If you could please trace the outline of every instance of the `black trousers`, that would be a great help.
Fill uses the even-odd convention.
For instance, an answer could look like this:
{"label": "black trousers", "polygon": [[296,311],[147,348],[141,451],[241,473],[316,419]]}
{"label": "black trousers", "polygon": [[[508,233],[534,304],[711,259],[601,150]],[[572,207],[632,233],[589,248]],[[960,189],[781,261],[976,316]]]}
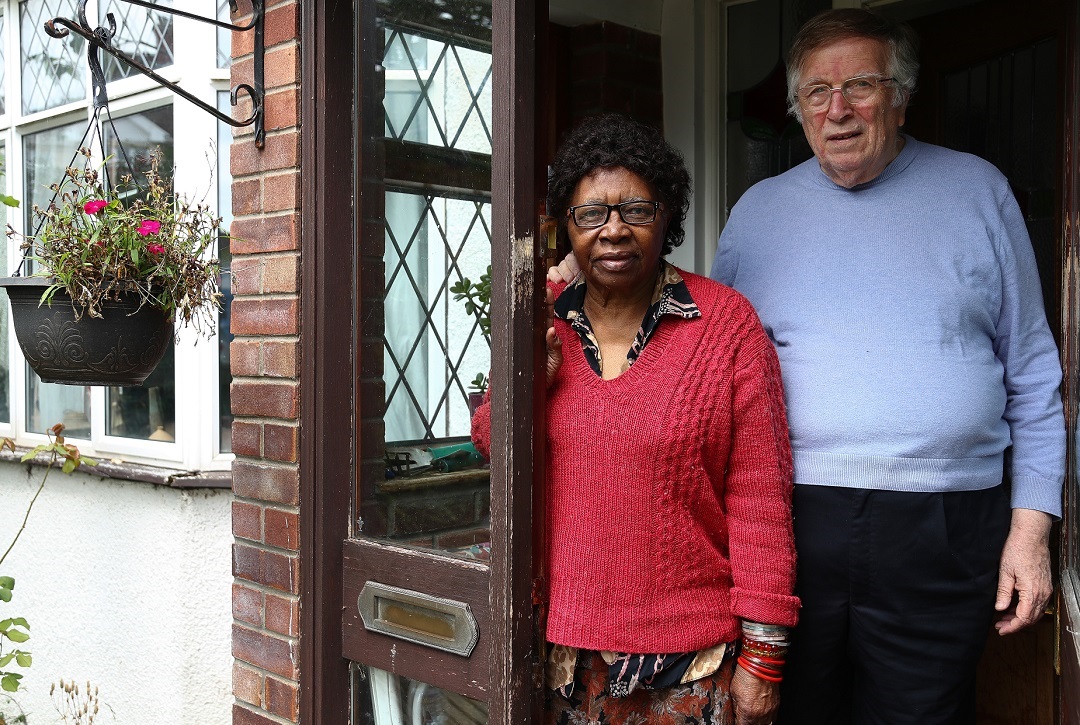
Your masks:
{"label": "black trousers", "polygon": [[917,493],[796,485],[793,502],[795,540],[798,557],[797,592],[803,601],[799,625],[795,628],[781,690],[781,725],[974,724],[974,674],[993,620],[999,560],[1010,522],[1010,506],[1005,485],[986,490],[943,493]]}

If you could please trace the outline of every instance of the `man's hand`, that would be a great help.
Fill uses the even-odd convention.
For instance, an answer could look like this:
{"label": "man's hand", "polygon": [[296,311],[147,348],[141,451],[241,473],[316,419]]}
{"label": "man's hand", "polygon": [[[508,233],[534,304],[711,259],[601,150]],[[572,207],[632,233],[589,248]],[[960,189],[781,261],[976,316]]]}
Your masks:
{"label": "man's hand", "polygon": [[765,681],[751,674],[740,667],[736,667],[731,684],[731,696],[734,702],[736,725],[771,725],[775,717],[779,704],[779,685]]}
{"label": "man's hand", "polygon": [[572,251],[558,265],[549,268],[547,274],[548,281],[556,283],[563,283],[568,284],[574,281],[580,273],[580,268]]}
{"label": "man's hand", "polygon": [[[1052,592],[1049,547],[1049,534],[1053,518],[1048,514],[1030,509],[1014,509],[1009,534],[1002,552],[995,609],[1002,613],[995,625],[999,634],[1004,635],[1016,632],[1035,623],[1042,616]],[[1013,605],[1014,591],[1017,596],[1017,603]]]}

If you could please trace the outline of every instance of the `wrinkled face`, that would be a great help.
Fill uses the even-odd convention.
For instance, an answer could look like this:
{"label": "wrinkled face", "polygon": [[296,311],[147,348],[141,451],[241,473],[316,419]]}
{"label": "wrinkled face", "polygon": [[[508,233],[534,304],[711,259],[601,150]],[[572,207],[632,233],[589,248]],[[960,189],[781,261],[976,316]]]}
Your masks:
{"label": "wrinkled face", "polygon": [[[567,230],[574,254],[589,286],[608,294],[628,297],[654,285],[667,228],[667,212],[662,206],[653,221],[647,224],[633,225],[623,221],[617,210],[612,210],[606,223],[597,228],[579,228],[572,218],[567,220]],[[651,185],[636,174],[622,167],[598,168],[579,181],[571,198],[571,206],[595,203],[612,205],[630,201],[660,201],[660,195]]]}
{"label": "wrinkled face", "polygon": [[[802,110],[802,124],[807,139],[824,173],[838,185],[848,188],[875,179],[897,155],[902,145],[899,129],[905,121],[906,102],[897,108],[892,105],[896,87],[885,83],[871,99],[853,106],[838,92],[833,92],[828,106],[818,111]],[[800,87],[813,83],[823,83],[835,88],[850,78],[864,75],[888,77],[886,46],[879,41],[867,38],[846,38],[817,49],[808,55],[801,69]]]}

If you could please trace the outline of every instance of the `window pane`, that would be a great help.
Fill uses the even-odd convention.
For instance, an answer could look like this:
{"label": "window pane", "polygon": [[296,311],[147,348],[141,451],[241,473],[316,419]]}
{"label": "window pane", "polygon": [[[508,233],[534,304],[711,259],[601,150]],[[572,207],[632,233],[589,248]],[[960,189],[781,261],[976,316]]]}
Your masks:
{"label": "window pane", "polygon": [[[118,0],[101,0],[99,7],[99,19],[103,27],[107,27],[106,13],[112,13],[116,23],[116,32],[112,41],[113,47],[147,67],[155,70],[173,64],[173,30],[172,15],[125,3]],[[137,75],[138,71],[117,60],[109,54],[101,52],[102,66],[107,82]],[[172,0],[156,0],[157,5],[172,7]]]}
{"label": "window pane", "polygon": [[[142,386],[108,388],[106,399],[106,433],[113,436],[164,441],[175,441],[175,351],[171,346],[162,361]],[[109,169],[113,180],[129,172],[128,159],[140,173],[145,168],[149,155],[160,148],[162,155],[161,169],[170,174],[173,166],[173,115],[171,106],[165,106],[114,119],[115,129],[105,126],[106,152],[110,156]]]}
{"label": "window pane", "polygon": [[[361,335],[383,340],[382,360],[363,360],[364,369],[377,370],[381,361],[385,449],[364,451],[363,470],[372,472],[357,483],[359,529],[362,534],[449,552],[456,556],[487,560],[490,552],[490,493],[488,468],[469,442],[471,382],[490,370],[490,346],[484,326],[488,313],[451,291],[469,280],[473,295],[489,267],[491,252],[490,20],[483,4],[439,4],[391,0],[376,4],[382,20],[376,31],[383,48],[365,44],[366,87],[380,88],[383,93],[363,99],[365,118],[382,111],[383,123],[373,127],[376,138],[362,144],[364,176],[361,181],[363,259],[365,268],[382,267],[384,283],[383,314],[366,317]],[[376,414],[364,407],[361,416]]]}
{"label": "window pane", "polygon": [[85,42],[81,36],[71,32],[65,39],[53,39],[43,31],[44,23],[55,17],[76,18],[76,0],[23,0],[20,4],[20,43],[22,66],[22,99],[23,113],[32,113],[87,98],[85,81],[86,69],[84,57]]}
{"label": "window pane", "polygon": [[[219,238],[217,253],[221,271],[219,288],[223,296],[218,324],[219,452],[231,452],[231,428],[233,417],[231,412],[230,391],[231,376],[230,361],[230,346],[233,336],[230,330],[231,286],[231,256],[228,234],[224,232]],[[229,230],[232,220],[232,182],[229,151],[232,139],[232,130],[228,124],[219,120],[217,136],[217,161],[218,215],[222,217],[222,230]],[[217,92],[218,109],[227,114],[230,107],[230,94],[226,92]]]}
{"label": "window pane", "polygon": [[[9,308],[6,292],[0,290],[0,421],[10,422],[9,393],[9,349],[10,339],[8,331],[9,327]],[[7,193],[6,160],[6,146],[0,142],[0,192]],[[7,251],[8,245],[0,243],[0,266],[6,275],[10,270],[9,261]],[[0,204],[0,227],[6,228],[8,221],[8,209],[6,205]]]}
{"label": "window pane", "polygon": [[[232,38],[232,31],[218,27],[216,36],[217,58],[217,68],[227,68],[231,66]],[[217,5],[217,18],[219,21],[232,22],[229,0],[218,0]]]}
{"label": "window pane", "polygon": [[[25,229],[32,230],[32,209],[34,205],[46,207],[54,195],[47,186],[61,182],[83,133],[82,124],[71,124],[25,136],[23,140],[24,168],[24,190],[27,197],[23,202]],[[75,437],[89,437],[89,388],[44,383],[27,367],[26,390],[27,431],[43,433],[57,423],[65,423],[68,435]]]}
{"label": "window pane", "polygon": [[75,123],[24,136],[23,146],[24,168],[24,193],[26,198],[21,200],[24,213],[24,228],[29,231],[33,231],[32,209],[35,205],[46,208],[55,194],[48,187],[63,180],[66,168],[71,164],[85,129],[84,124]]}
{"label": "window pane", "polygon": [[0,114],[6,113],[6,32],[6,15],[0,7]]}

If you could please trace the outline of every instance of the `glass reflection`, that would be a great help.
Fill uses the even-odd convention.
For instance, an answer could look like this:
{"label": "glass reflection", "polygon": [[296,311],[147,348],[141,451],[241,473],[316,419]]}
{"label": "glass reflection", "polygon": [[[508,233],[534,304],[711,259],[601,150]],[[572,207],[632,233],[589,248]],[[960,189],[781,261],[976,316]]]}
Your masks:
{"label": "glass reflection", "polygon": [[[482,725],[488,723],[488,707],[486,703],[421,682],[415,681],[375,668],[362,668],[359,686],[358,699],[356,722],[371,722],[375,725]],[[368,681],[365,689],[363,679]]]}

